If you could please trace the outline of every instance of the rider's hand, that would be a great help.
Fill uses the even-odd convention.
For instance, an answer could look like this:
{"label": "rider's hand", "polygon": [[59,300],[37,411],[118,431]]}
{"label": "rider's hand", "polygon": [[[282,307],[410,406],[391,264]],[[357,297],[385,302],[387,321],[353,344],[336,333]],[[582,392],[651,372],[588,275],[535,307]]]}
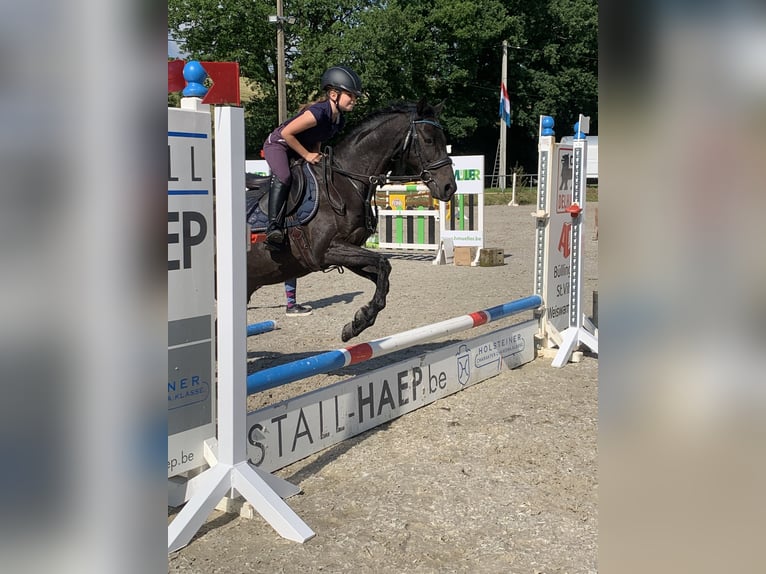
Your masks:
{"label": "rider's hand", "polygon": [[319,163],[321,161],[322,155],[321,153],[310,152],[305,158],[305,159],[308,163],[315,164]]}

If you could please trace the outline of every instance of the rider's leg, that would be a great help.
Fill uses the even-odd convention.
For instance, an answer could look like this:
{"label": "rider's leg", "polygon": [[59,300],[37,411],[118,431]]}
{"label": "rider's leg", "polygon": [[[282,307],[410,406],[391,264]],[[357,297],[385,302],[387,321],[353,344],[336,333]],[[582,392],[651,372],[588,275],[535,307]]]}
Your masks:
{"label": "rider's leg", "polygon": [[271,135],[264,144],[264,155],[272,174],[268,205],[268,221],[266,248],[273,250],[277,250],[283,247],[285,236],[283,228],[286,211],[286,204],[292,179],[290,171],[288,155],[286,144],[279,142],[271,143]]}
{"label": "rider's leg", "polygon": [[266,234],[267,249],[270,247],[279,249],[283,247],[285,234],[284,231],[284,223],[286,207],[290,186],[281,182],[277,176],[272,176],[268,205],[268,215],[269,221]]}

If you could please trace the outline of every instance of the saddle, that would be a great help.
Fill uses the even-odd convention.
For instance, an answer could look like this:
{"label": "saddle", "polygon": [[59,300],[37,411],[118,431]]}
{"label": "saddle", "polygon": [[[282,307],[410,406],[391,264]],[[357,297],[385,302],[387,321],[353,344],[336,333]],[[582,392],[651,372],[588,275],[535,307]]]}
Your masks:
{"label": "saddle", "polygon": [[[318,183],[315,175],[308,164],[301,160],[291,163],[292,182],[286,206],[285,228],[290,228],[305,224],[313,218],[318,209]],[[257,232],[265,231],[268,224],[268,195],[270,188],[271,176],[262,176],[246,173],[246,219],[252,231]]]}

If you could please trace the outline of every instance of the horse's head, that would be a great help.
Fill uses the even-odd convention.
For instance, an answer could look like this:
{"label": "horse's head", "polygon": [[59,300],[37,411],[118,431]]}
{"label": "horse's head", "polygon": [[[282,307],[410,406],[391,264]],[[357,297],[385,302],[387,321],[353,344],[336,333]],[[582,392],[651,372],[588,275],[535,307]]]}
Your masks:
{"label": "horse's head", "polygon": [[403,161],[406,166],[418,172],[421,179],[428,187],[432,197],[444,201],[449,201],[457,189],[452,162],[447,153],[446,138],[442,127],[437,119],[443,105],[429,106],[424,98],[417,103],[415,114],[410,118],[410,126],[403,145]]}

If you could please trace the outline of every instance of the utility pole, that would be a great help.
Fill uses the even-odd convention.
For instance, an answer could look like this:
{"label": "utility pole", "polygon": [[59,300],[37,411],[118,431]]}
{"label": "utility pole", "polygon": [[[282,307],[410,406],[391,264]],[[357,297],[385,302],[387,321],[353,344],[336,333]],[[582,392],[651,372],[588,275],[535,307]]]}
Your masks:
{"label": "utility pole", "polygon": [[277,25],[277,85],[278,107],[278,116],[280,124],[287,119],[286,85],[284,27],[284,23],[295,24],[295,17],[289,17],[285,18],[283,14],[283,0],[276,0],[276,6],[277,14],[269,16],[268,21]]}
{"label": "utility pole", "polygon": [[[506,140],[507,136],[507,126],[502,115],[500,121],[500,138],[499,153],[500,157],[499,168],[499,185],[501,189],[506,189],[506,172],[507,168],[506,163],[506,150],[507,144]],[[502,85],[507,87],[507,52],[508,44],[507,40],[503,40],[502,44],[503,50],[502,62],[501,79]]]}
{"label": "utility pole", "polygon": [[277,16],[277,72],[278,112],[278,122],[280,124],[287,119],[287,110],[285,80],[285,56],[284,33],[283,0],[276,0]]}

